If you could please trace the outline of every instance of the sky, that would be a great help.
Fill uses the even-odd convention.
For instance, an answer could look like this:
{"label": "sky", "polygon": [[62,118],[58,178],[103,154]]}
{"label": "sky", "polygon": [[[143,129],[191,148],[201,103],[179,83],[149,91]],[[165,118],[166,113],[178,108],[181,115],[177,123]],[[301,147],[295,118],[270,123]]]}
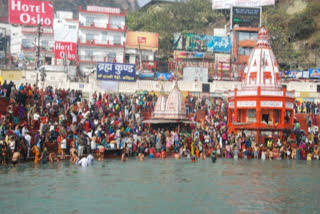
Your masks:
{"label": "sky", "polygon": [[152,0],[137,0],[137,1],[139,5],[139,7],[141,7],[145,5],[147,3],[151,1]]}
{"label": "sky", "polygon": [[[146,4],[152,0],[137,0],[139,7],[141,7],[145,5]],[[173,1],[173,2],[177,0],[170,0],[168,1]]]}

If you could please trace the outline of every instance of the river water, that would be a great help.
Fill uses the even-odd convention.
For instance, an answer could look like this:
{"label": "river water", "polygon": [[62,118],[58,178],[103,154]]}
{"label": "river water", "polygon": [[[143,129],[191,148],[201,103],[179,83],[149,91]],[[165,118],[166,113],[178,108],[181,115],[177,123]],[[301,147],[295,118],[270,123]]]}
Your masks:
{"label": "river water", "polygon": [[68,162],[52,163],[35,167],[33,163],[20,164],[17,168],[0,166],[0,213],[87,213],[130,213],[137,214],[150,213],[154,214],[161,213],[211,213],[320,213],[320,161],[274,160],[270,161],[252,160],[232,160],[220,159],[214,164],[209,160],[200,160],[194,163],[187,159],[175,160],[171,159],[163,160],[146,159],[143,163],[133,159],[123,164],[118,160],[106,160],[102,162],[95,162],[93,166],[85,168],[73,165]]}

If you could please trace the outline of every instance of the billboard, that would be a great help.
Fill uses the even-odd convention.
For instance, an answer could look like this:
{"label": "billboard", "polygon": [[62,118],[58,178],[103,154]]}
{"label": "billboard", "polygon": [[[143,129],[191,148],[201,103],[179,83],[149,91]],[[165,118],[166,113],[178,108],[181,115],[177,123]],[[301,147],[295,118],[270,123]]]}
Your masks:
{"label": "billboard", "polygon": [[275,0],[212,0],[212,9],[229,9],[234,6],[247,7],[253,7],[268,6],[273,5],[275,4]]}
{"label": "billboard", "polygon": [[309,68],[309,78],[318,78],[316,79],[320,78],[320,68],[312,69],[314,68]]}
{"label": "billboard", "polygon": [[159,37],[158,33],[142,32],[128,31],[126,36],[127,38],[127,43],[126,47],[129,48],[133,48],[149,50],[158,50],[159,41]]}
{"label": "billboard", "polygon": [[65,59],[65,58],[69,60],[76,60],[77,50],[77,44],[75,43],[69,42],[55,41],[54,50],[56,60],[57,59]]}
{"label": "billboard", "polygon": [[230,71],[230,69],[231,55],[229,54],[215,54],[215,59],[216,67],[218,71]]}
{"label": "billboard", "polygon": [[7,80],[21,80],[23,77],[23,72],[20,70],[2,70],[1,73],[1,75],[3,79],[3,81],[5,80],[9,81]]}
{"label": "billboard", "polygon": [[214,57],[213,53],[194,52],[180,51],[174,51],[174,59],[205,59],[213,59]]}
{"label": "billboard", "polygon": [[173,80],[173,74],[171,73],[163,73],[157,72],[156,74],[156,78],[160,80]]}
{"label": "billboard", "polygon": [[208,68],[196,67],[187,67],[183,69],[183,80],[185,81],[189,81],[193,82],[194,81],[204,82],[208,82]]}
{"label": "billboard", "polygon": [[77,43],[78,39],[78,23],[76,22],[70,22],[66,21],[63,19],[54,19],[54,37],[55,41],[70,42],[72,42]]}
{"label": "billboard", "polygon": [[231,41],[230,37],[225,37],[206,35],[202,35],[187,33],[175,33],[174,36],[173,49],[176,50],[192,51],[211,52],[215,52],[230,53],[231,51]]}
{"label": "billboard", "polygon": [[123,81],[136,81],[136,72],[135,65],[131,64],[110,63],[108,63],[110,62],[98,62],[97,65],[97,80],[104,80]]}
{"label": "billboard", "polygon": [[8,6],[9,14],[9,23],[12,24],[17,24],[35,26],[40,24],[45,27],[48,26],[52,26],[53,24],[53,14],[54,10],[52,2],[44,1],[19,0],[9,0],[9,8]]}
{"label": "billboard", "polygon": [[230,53],[231,51],[231,41],[230,37],[226,37],[212,36],[208,41],[208,51],[211,51],[217,53]]}
{"label": "billboard", "polygon": [[240,27],[256,27],[256,28],[260,27],[261,13],[261,6],[260,8],[256,8],[236,7],[232,7],[231,13],[232,13],[230,17],[231,17],[231,21],[232,25],[231,24],[232,29],[235,25],[238,25]]}

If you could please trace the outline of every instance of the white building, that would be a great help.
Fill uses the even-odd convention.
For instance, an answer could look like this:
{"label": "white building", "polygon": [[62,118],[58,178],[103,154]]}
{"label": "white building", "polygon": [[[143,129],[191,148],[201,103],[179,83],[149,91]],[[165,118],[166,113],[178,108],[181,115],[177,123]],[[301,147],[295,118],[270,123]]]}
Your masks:
{"label": "white building", "polygon": [[[62,42],[75,43],[75,45],[78,41],[78,32],[79,20],[73,18],[73,12],[63,11],[58,11],[55,13],[54,24],[54,40],[57,41]],[[65,62],[65,59],[55,59],[55,61],[54,65],[60,65],[71,64],[75,65],[77,60],[78,59],[76,59],[72,61],[67,59],[67,62]]]}
{"label": "white building", "polygon": [[10,52],[10,37],[11,27],[9,24],[5,23],[0,23],[0,68],[2,68],[6,67],[7,63],[9,62]]}
{"label": "white building", "polygon": [[[53,28],[36,27],[20,26],[11,26],[11,43],[10,50],[13,61],[12,63],[21,67],[30,69],[34,69],[35,65],[36,65],[37,53],[39,50],[40,54],[39,61],[40,59],[40,65],[50,65],[53,63],[54,53],[54,35]],[[40,38],[40,42],[38,42],[39,38]],[[38,44],[40,48],[38,50]],[[39,29],[40,31],[40,36],[39,35]]]}
{"label": "white building", "polygon": [[79,35],[78,44],[79,68],[82,73],[88,73],[93,72],[96,68],[96,62],[111,62],[124,63],[125,59],[125,55],[126,27],[125,23],[126,11],[122,11],[118,8],[114,8],[93,6],[87,6],[86,10],[84,10],[79,7],[79,30],[78,37]]}

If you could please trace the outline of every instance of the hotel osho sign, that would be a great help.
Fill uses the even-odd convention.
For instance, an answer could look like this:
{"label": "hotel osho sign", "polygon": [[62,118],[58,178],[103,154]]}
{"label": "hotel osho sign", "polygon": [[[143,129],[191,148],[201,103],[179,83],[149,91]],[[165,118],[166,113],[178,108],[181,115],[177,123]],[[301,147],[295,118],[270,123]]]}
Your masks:
{"label": "hotel osho sign", "polygon": [[42,1],[17,0],[9,0],[9,8],[8,6],[9,14],[9,23],[11,24],[15,24],[28,25],[35,26],[41,24],[41,26],[48,27],[53,25],[53,12],[54,10],[52,2]]}

